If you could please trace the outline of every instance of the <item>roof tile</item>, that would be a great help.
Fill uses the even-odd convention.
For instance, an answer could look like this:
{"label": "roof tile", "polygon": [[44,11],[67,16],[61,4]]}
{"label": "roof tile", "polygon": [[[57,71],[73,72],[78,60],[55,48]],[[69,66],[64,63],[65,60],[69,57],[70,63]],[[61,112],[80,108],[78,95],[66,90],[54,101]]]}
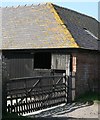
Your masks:
{"label": "roof tile", "polygon": [[[29,49],[48,48],[75,48],[82,47],[92,49],[97,49],[97,40],[96,40],[91,36],[86,34],[83,29],[84,25],[83,19],[85,20],[84,16],[77,13],[71,11],[67,9],[62,8],[52,4],[48,3],[48,4],[39,5],[35,6],[21,6],[14,8],[15,7],[7,8],[2,8],[2,44],[1,49]],[[90,28],[87,21],[85,21],[86,27],[90,29]],[[95,35],[96,33],[95,31],[91,29],[91,30]],[[88,17],[87,19],[91,22],[91,18]],[[94,20],[92,23],[96,23]]]}

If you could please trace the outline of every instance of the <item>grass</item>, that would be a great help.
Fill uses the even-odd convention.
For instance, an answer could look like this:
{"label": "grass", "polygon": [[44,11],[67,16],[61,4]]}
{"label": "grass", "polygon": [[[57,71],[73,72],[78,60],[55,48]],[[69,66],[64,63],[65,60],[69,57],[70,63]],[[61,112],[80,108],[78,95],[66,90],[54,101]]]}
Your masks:
{"label": "grass", "polygon": [[82,102],[91,101],[100,103],[100,94],[99,94],[95,92],[87,92],[83,94],[78,97],[75,101]]}
{"label": "grass", "polygon": [[[8,113],[4,114],[2,119],[0,120],[48,120],[47,118],[43,117],[45,118],[41,117],[35,118],[30,118],[26,116],[19,116],[15,113]],[[48,119],[50,120],[51,120],[53,119]]]}
{"label": "grass", "polygon": [[2,120],[18,120],[16,119],[20,120],[18,119],[25,120],[25,117],[19,116],[15,113],[6,113],[5,115],[4,113]]}

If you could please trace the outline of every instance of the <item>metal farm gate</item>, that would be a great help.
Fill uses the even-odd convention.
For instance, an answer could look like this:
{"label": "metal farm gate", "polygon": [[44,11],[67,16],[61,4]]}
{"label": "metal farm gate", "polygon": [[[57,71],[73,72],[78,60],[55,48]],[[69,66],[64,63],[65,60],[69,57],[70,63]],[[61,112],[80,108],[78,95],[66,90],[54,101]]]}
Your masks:
{"label": "metal farm gate", "polygon": [[12,79],[7,82],[7,112],[14,113],[14,112],[18,114],[18,115],[22,115],[28,113],[29,113],[40,110],[46,108],[47,108],[61,104],[67,102],[67,80],[65,72],[64,74],[58,75],[47,76],[39,77],[30,77],[20,78]]}

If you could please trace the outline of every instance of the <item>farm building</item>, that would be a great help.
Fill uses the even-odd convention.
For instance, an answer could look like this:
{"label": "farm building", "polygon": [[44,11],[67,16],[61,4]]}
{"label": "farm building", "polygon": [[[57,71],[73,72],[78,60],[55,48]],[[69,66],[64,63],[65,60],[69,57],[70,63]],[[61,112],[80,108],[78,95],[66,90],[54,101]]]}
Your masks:
{"label": "farm building", "polygon": [[[100,54],[98,48],[98,21],[95,19],[85,15],[50,3],[45,4],[26,6],[10,7],[2,8],[2,45],[0,49],[1,54],[2,68],[2,83],[4,86],[7,81],[7,88],[9,96],[13,96],[12,91],[19,88],[19,92],[23,88],[29,87],[27,93],[29,90],[33,91],[36,86],[40,87],[42,91],[42,86],[50,86],[47,88],[53,89],[58,82],[59,85],[65,83],[65,93],[63,92],[61,93],[56,91],[56,93],[53,91],[51,92],[51,98],[56,99],[57,105],[58,104],[66,101],[60,100],[57,103],[57,99],[59,99],[67,96],[68,97],[67,101],[73,100],[81,94],[87,91],[98,91],[98,81],[100,77],[99,70],[98,68],[100,63],[99,58]],[[61,79],[53,78],[53,76],[59,77],[62,76]],[[4,87],[3,89],[3,95],[5,94]],[[52,97],[57,94],[61,94],[58,96]],[[15,98],[17,103],[19,101]],[[20,97],[23,98],[24,94]],[[47,92],[45,96],[48,96]],[[13,98],[9,98],[10,101]],[[48,100],[45,97],[44,100]],[[49,107],[51,104],[48,103]]]}

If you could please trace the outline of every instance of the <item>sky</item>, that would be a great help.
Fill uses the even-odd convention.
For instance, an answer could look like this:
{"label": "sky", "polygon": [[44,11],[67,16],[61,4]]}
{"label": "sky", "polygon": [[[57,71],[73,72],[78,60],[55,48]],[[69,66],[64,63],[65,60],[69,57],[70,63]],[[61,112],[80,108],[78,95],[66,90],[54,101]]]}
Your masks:
{"label": "sky", "polygon": [[67,8],[71,9],[76,11],[87,15],[95,18],[98,20],[98,1],[100,0],[80,0],[82,1],[76,0],[48,0],[50,1],[46,0],[21,0],[23,1],[19,0],[3,0],[0,2],[0,6],[4,6],[2,7],[8,6],[12,6],[23,5],[27,4],[28,5],[42,3],[47,2],[51,2],[57,5]]}

